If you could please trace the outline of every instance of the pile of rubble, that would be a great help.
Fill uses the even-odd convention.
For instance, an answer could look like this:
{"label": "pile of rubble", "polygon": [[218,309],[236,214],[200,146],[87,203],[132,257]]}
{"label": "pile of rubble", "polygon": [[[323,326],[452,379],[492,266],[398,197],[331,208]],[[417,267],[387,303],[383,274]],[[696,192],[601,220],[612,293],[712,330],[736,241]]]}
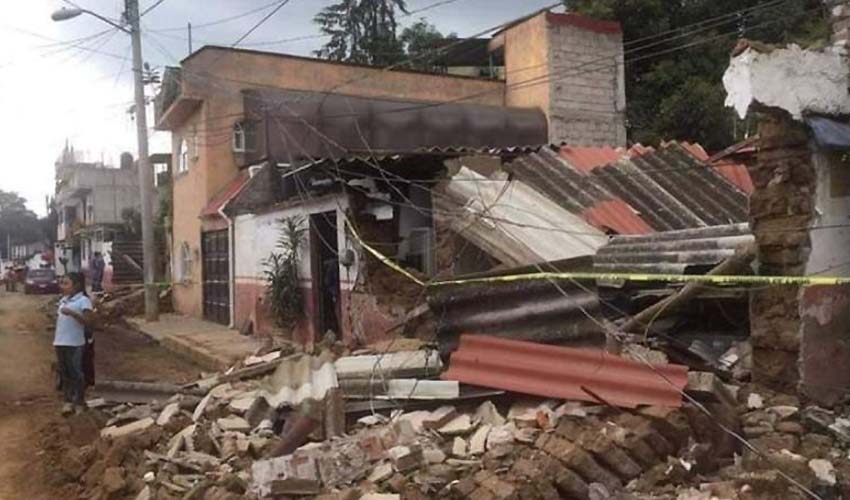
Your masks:
{"label": "pile of rubble", "polygon": [[[271,353],[248,358],[242,365],[186,385],[104,382],[100,387],[102,397],[91,401],[89,416],[101,426],[99,439],[88,445],[64,450],[57,466],[78,489],[71,493],[88,498],[187,499],[285,498],[300,497],[385,499],[438,497],[483,499],[614,498],[697,499],[722,498],[807,498],[802,487],[825,498],[850,492],[850,420],[820,408],[801,409],[798,399],[749,386],[728,386],[711,373],[689,373],[688,399],[678,407],[649,406],[618,408],[601,399],[595,403],[537,398],[467,386],[451,380],[435,380],[444,369],[437,351],[411,343],[409,350],[348,353],[327,348],[318,355]],[[733,437],[745,438],[753,449]]]}

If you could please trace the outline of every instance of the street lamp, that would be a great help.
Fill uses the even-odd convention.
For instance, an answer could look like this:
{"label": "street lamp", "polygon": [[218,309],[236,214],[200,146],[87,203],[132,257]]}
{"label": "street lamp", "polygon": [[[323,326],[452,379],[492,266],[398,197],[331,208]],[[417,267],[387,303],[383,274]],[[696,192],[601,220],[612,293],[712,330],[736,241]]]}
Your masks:
{"label": "street lamp", "polygon": [[131,29],[120,25],[103,16],[86,9],[76,8],[63,8],[54,12],[50,17],[55,21],[65,21],[84,14],[88,14],[130,35],[132,40],[135,105],[138,148],[138,167],[141,195],[141,206],[145,303],[145,315],[147,321],[158,321],[158,295],[155,276],[156,262],[156,255],[153,228],[153,218],[152,201],[154,189],[154,180],[149,160],[145,96],[144,95],[143,70],[138,0],[125,0],[126,17]]}

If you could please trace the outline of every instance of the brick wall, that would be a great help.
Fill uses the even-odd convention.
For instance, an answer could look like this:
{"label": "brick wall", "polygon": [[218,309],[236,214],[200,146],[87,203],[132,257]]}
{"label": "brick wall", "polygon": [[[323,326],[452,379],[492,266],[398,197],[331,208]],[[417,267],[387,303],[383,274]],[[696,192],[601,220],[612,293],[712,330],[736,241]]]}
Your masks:
{"label": "brick wall", "polygon": [[[750,200],[750,223],[756,240],[760,275],[804,275],[811,246],[808,228],[814,218],[816,177],[805,125],[795,121],[785,112],[771,111],[763,114],[759,126],[760,143],[757,163],[749,169],[755,188]],[[782,285],[754,289],[751,295],[751,337],[754,363],[753,376],[756,381],[779,388],[793,389],[799,380],[798,361],[801,341],[800,286]]]}

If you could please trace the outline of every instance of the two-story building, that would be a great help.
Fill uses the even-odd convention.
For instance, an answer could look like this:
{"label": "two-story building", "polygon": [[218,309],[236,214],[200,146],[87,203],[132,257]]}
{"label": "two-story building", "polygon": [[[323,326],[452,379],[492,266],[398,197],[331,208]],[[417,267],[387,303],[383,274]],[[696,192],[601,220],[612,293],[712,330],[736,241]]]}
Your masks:
{"label": "two-story building", "polygon": [[[236,256],[237,240],[252,241],[250,232],[237,234],[234,223],[221,208],[245,185],[251,167],[263,164],[285,169],[316,160],[344,156],[356,150],[365,155],[435,147],[495,147],[565,142],[583,145],[625,145],[625,103],[622,35],[619,23],[595,20],[575,15],[543,12],[504,29],[488,43],[494,59],[505,67],[488,78],[378,68],[268,52],[205,46],[183,60],[179,68],[168,68],[157,103],[156,128],[173,132],[173,211],[172,252],[173,301],[177,312],[233,325],[240,322],[235,302],[247,295],[236,291],[241,280],[247,280],[235,266],[260,267],[257,256]],[[336,226],[320,227],[321,217],[310,220],[321,230],[331,234]],[[334,202],[315,209],[321,211],[343,209]],[[330,249],[333,255],[345,251],[341,247]]]}
{"label": "two-story building", "polygon": [[124,233],[126,224],[124,216],[128,210],[139,212],[140,198],[138,172],[129,153],[122,154],[120,168],[114,168],[101,163],[81,162],[72,147],[66,146],[55,165],[56,194],[55,201],[58,219],[55,255],[57,272],[61,273],[75,271],[88,271],[89,264],[95,252],[101,252],[107,264],[107,280],[111,274],[111,256],[112,244],[118,234]]}

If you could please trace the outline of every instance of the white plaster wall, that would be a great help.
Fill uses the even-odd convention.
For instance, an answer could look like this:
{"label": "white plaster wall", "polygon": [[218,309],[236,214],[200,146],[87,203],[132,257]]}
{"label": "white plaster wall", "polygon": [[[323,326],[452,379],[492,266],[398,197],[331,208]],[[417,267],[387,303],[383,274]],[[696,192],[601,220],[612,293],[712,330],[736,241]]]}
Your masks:
{"label": "white plaster wall", "polygon": [[[280,219],[298,215],[304,219],[304,228],[308,229],[310,214],[334,211],[337,215],[338,241],[340,250],[354,247],[352,242],[346,240],[345,227],[345,218],[341,210],[347,210],[347,200],[342,196],[334,198],[324,198],[310,201],[306,203],[276,211],[257,215],[240,215],[235,218],[235,277],[238,282],[254,282],[263,280],[264,262],[272,252],[278,252],[276,247],[280,232]],[[312,278],[310,256],[309,233],[305,233],[304,243],[302,248],[299,271],[302,281],[309,282]],[[340,264],[341,288],[350,290],[350,284],[357,278],[347,269]],[[357,269],[356,265],[350,269]]]}
{"label": "white plaster wall", "polygon": [[839,53],[828,49],[821,51],[804,50],[794,44],[786,48],[764,53],[749,48],[732,59],[723,77],[723,81],[727,94],[726,105],[735,109],[741,118],[745,117],[751,104],[755,102],[784,109],[797,119],[801,119],[803,112],[814,112],[828,114],[850,114],[850,96],[848,92],[848,65]]}
{"label": "white plaster wall", "polygon": [[812,249],[807,263],[806,274],[818,274],[826,276],[850,276],[850,227],[846,227],[850,221],[850,197],[833,197],[831,191],[832,183],[843,181],[845,185],[850,185],[850,167],[842,162],[830,169],[830,162],[837,162],[836,154],[832,156],[817,151],[813,156],[817,177],[816,216],[812,224],[814,228],[823,227],[823,229],[814,229],[810,232]]}

